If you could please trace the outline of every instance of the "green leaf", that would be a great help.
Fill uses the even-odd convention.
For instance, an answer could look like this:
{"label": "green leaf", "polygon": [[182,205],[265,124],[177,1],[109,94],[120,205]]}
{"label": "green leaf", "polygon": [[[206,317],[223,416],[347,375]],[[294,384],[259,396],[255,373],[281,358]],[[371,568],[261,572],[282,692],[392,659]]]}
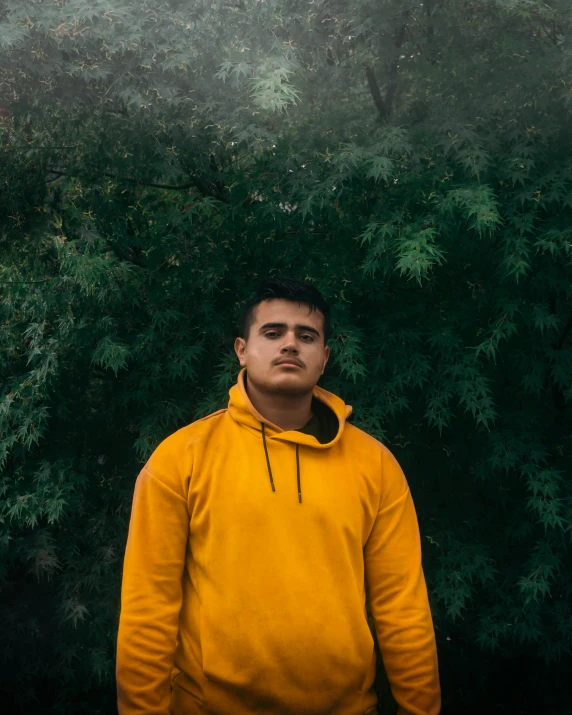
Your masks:
{"label": "green leaf", "polygon": [[130,353],[128,346],[116,338],[105,336],[97,344],[92,356],[92,363],[99,365],[105,369],[111,369],[116,376],[120,370],[126,368]]}

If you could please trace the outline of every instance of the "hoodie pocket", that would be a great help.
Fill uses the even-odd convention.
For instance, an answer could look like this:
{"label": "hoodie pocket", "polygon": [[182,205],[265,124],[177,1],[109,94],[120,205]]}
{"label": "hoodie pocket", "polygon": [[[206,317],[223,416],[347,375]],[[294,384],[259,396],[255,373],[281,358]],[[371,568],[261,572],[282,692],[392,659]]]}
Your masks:
{"label": "hoodie pocket", "polygon": [[171,695],[170,712],[185,715],[205,715],[205,709],[199,699],[188,690],[188,682],[181,670],[173,673],[171,684]]}

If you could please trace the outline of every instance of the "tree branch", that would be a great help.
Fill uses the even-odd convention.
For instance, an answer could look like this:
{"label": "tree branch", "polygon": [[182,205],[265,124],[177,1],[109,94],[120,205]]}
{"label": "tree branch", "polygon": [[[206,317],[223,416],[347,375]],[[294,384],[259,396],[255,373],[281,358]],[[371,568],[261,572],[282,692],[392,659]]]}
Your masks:
{"label": "tree branch", "polygon": [[[389,66],[388,75],[389,79],[385,95],[385,99],[382,95],[371,63],[364,63],[369,89],[375,105],[382,120],[385,120],[391,113],[397,89],[397,73],[399,61],[399,54],[397,54]],[[396,33],[394,43],[397,50],[401,49],[407,30],[407,26],[405,23],[399,27]]]}
{"label": "tree branch", "polygon": [[[169,190],[185,190],[194,187],[203,193],[228,204],[228,200],[219,186],[215,183],[197,176],[193,177],[191,181],[180,184],[169,184],[153,182],[147,182],[129,177],[120,176],[107,172],[103,172],[103,176],[119,181],[123,181],[134,184],[154,188]],[[48,172],[59,177],[74,177],[74,175],[67,172],[58,170],[53,168],[48,168]]]}
{"label": "tree branch", "polygon": [[[394,101],[397,90],[397,73],[399,61],[399,55],[397,55],[392,62],[389,69],[389,82],[386,93],[385,103],[388,114],[392,111]],[[395,46],[398,51],[402,47],[407,27],[404,23],[396,33]]]}
{"label": "tree branch", "polygon": [[366,75],[370,92],[375,105],[382,120],[386,119],[388,112],[380,91],[374,71],[372,66],[368,62],[365,66]]}
{"label": "tree branch", "polygon": [[25,145],[21,146],[13,146],[6,148],[1,151],[6,152],[33,151],[39,150],[74,149],[78,148],[81,145],[69,145],[55,146],[46,145],[36,146]]}
{"label": "tree branch", "polygon": [[[435,46],[434,39],[433,10],[433,0],[426,0],[425,4],[425,8],[427,20],[427,26],[426,37],[428,50],[429,60],[433,66],[437,61],[439,52]],[[454,38],[454,35],[448,48],[449,50]]]}
{"label": "tree branch", "polygon": [[434,35],[434,29],[432,19],[432,10],[433,12],[432,4],[432,0],[425,0],[425,8],[427,19],[427,41],[432,42]]}
{"label": "tree branch", "polygon": [[31,284],[48,282],[54,279],[52,278],[46,278],[48,279],[35,280],[31,280],[27,281],[23,280],[9,281],[0,281],[0,284],[4,285],[21,284]]}
{"label": "tree branch", "polygon": [[[182,190],[190,188],[196,185],[194,181],[187,182],[182,184],[174,184],[176,185],[151,182],[145,182],[129,177],[121,177],[108,172],[104,172],[103,176],[114,179],[118,181],[125,181],[134,184],[156,188],[175,190]],[[48,172],[59,177],[63,177],[67,176],[74,179],[74,175],[69,173],[58,170],[52,168],[48,168]]]}

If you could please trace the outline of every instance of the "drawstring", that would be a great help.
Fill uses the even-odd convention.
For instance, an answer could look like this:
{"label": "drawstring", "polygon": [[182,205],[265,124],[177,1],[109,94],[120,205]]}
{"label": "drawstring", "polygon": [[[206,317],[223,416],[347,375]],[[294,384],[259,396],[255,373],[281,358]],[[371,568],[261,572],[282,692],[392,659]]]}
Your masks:
{"label": "drawstring", "polygon": [[[262,436],[267,465],[271,485],[273,491],[276,491],[274,484],[271,468],[267,446],[265,434],[265,424],[261,422],[262,428]],[[299,446],[300,445],[296,444],[296,457],[297,479],[299,502],[300,504],[302,502],[300,480]]]}
{"label": "drawstring", "polygon": [[263,443],[267,464],[268,471],[271,484],[273,492],[276,490],[274,485],[270,462],[267,447],[265,435],[265,427],[264,423],[260,423],[262,424],[262,433]]}
{"label": "drawstring", "polygon": [[297,481],[299,500],[300,504],[302,500],[301,496],[300,477],[299,451],[299,446],[300,445],[296,444],[296,454],[297,476]]}

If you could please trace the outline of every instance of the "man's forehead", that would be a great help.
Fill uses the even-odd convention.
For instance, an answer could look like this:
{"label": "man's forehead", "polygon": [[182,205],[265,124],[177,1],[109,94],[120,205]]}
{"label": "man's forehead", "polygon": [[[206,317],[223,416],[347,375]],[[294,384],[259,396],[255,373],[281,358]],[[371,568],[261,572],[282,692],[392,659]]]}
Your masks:
{"label": "man's forehead", "polygon": [[269,299],[261,302],[256,308],[255,319],[255,323],[278,322],[287,322],[287,316],[303,315],[306,322],[321,324],[323,320],[322,312],[317,309],[312,310],[307,304],[288,301],[281,299]]}

